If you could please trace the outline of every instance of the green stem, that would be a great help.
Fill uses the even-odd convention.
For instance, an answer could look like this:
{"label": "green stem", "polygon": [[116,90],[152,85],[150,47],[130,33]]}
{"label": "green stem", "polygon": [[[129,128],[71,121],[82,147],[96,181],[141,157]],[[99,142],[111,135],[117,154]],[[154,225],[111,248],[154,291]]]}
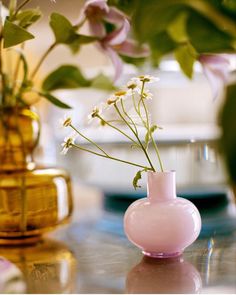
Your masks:
{"label": "green stem", "polygon": [[135,122],[133,120],[126,111],[124,105],[122,98],[121,100],[121,104],[123,112],[130,121],[129,123],[132,125],[133,125],[134,128],[137,136],[138,136],[138,132]]}
{"label": "green stem", "polygon": [[145,169],[145,170],[149,170],[152,171],[153,169],[149,167],[144,167],[146,166],[141,165],[131,162],[127,161],[117,158],[111,156],[107,156],[93,151],[87,149],[75,144],[72,144],[72,146],[81,150],[95,155],[98,156],[109,159],[120,162],[128,164],[134,166]]}
{"label": "green stem", "polygon": [[2,89],[1,93],[2,97],[2,106],[5,106],[6,102],[6,95],[5,90],[6,92],[6,86],[5,75],[3,71],[3,64],[2,47],[2,37],[0,37],[0,74],[2,79],[1,83],[2,83],[1,87]]}
{"label": "green stem", "polygon": [[31,80],[33,80],[33,79],[37,73],[42,64],[47,57],[50,53],[57,45],[57,44],[55,41],[46,51],[42,56],[39,61],[32,73],[31,76]]}
{"label": "green stem", "polygon": [[103,119],[100,115],[96,116],[101,120],[107,125],[114,129],[123,135],[131,141],[136,145],[137,145],[137,142],[127,134],[115,126],[111,124],[107,121]]}
{"label": "green stem", "polygon": [[136,105],[135,101],[134,92],[132,93],[132,97],[134,108],[137,114],[141,120],[144,127],[146,128],[146,123],[143,119],[140,112],[139,111]]}
{"label": "green stem", "polygon": [[155,150],[157,155],[160,167],[162,172],[164,172],[164,170],[160,155],[158,148],[154,139],[153,138],[152,134],[150,134],[151,139]]}
{"label": "green stem", "polygon": [[146,128],[149,130],[150,127],[149,120],[148,112],[144,101],[143,94],[145,82],[143,82],[141,93],[141,101],[143,105],[145,113],[146,119]]}
{"label": "green stem", "polygon": [[[23,235],[26,232],[27,228],[27,199],[26,180],[24,172],[22,175],[21,181],[21,185],[20,189],[21,193],[21,216],[20,229]],[[16,130],[19,137],[21,143],[22,153],[24,160],[24,161],[26,165],[26,154],[24,140],[23,136],[19,127],[18,116],[19,115],[18,106],[16,106],[16,114],[15,118],[16,122]]]}
{"label": "green stem", "polygon": [[[123,120],[109,120],[106,122],[113,123],[123,123]],[[138,123],[134,123],[130,122],[130,125],[134,125],[135,124],[137,126],[143,127],[144,126]]]}
{"label": "green stem", "polygon": [[[119,109],[116,104],[116,102],[114,105],[117,112],[121,118],[126,124],[135,136],[137,138],[138,142],[144,153],[153,171],[154,173],[155,171],[155,170],[154,166],[153,166],[149,156],[141,141],[134,131],[133,129],[121,113]],[[137,144],[136,141],[135,143]]]}
{"label": "green stem", "polygon": [[32,0],[25,0],[23,3],[18,6],[13,16],[13,18],[17,16],[18,12],[27,4]]}
{"label": "green stem", "polygon": [[[15,70],[14,74],[13,83],[13,92],[17,92],[15,91],[14,91],[17,86],[17,81],[20,68],[20,64],[21,60],[20,56],[18,56],[18,60],[17,61]],[[21,46],[21,50],[24,50],[25,44],[26,43],[22,43]]]}
{"label": "green stem", "polygon": [[93,141],[84,135],[75,127],[71,124],[69,126],[75,131],[83,138],[89,142],[96,147],[107,156],[109,156],[102,148]]}

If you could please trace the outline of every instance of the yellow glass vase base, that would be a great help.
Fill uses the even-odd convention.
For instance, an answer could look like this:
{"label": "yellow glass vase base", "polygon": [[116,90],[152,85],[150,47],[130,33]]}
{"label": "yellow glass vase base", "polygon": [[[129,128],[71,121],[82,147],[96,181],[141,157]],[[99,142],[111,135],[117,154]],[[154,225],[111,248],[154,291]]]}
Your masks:
{"label": "yellow glass vase base", "polygon": [[20,171],[16,172],[0,173],[0,244],[25,244],[37,242],[42,234],[53,229],[58,225],[67,223],[72,213],[72,199],[70,178],[64,170],[52,168],[38,168],[31,171]]}

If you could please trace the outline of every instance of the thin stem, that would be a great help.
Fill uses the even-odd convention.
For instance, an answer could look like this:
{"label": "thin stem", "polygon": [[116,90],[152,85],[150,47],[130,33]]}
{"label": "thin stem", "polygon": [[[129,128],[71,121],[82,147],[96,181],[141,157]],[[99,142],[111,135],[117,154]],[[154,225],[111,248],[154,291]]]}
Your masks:
{"label": "thin stem", "polygon": [[[109,120],[106,122],[113,123],[123,123],[123,120]],[[134,125],[135,124],[137,126],[143,127],[144,126],[138,123],[134,123],[130,122],[130,125]]]}
{"label": "thin stem", "polygon": [[109,156],[102,148],[93,141],[84,135],[75,127],[71,124],[69,126],[75,131],[83,138],[89,142],[96,147],[107,156]]}
{"label": "thin stem", "polygon": [[138,136],[138,131],[136,125],[133,120],[126,111],[124,105],[122,98],[121,100],[121,104],[123,112],[130,121],[130,124],[133,125],[134,128],[137,136]]}
{"label": "thin stem", "polygon": [[2,48],[2,37],[0,37],[0,74],[2,79],[1,84],[2,82],[2,106],[4,106],[6,102],[6,96],[5,89],[6,91],[5,75],[3,71],[3,63]]}
{"label": "thin stem", "polygon": [[17,16],[18,12],[27,4],[32,0],[25,0],[23,3],[18,6],[13,16],[13,18]]}
{"label": "thin stem", "polygon": [[[14,90],[17,85],[17,81],[20,68],[20,64],[21,60],[20,56],[18,56],[18,60],[17,61],[15,70],[13,78],[13,92]],[[22,43],[21,46],[21,50],[23,50],[25,46],[25,43]]]}
{"label": "thin stem", "polygon": [[141,99],[144,109],[146,117],[146,127],[149,131],[150,126],[149,123],[149,118],[147,109],[144,101],[143,94],[145,82],[143,82],[141,93]]}
{"label": "thin stem", "polygon": [[117,112],[121,118],[123,120],[133,133],[137,139],[139,144],[143,151],[153,171],[155,172],[155,169],[148,154],[141,141],[133,129],[121,113],[119,109],[116,104],[116,102],[114,105]]}
{"label": "thin stem", "polygon": [[142,96],[144,89],[145,82],[142,82],[141,94],[140,97],[141,95],[138,105],[138,110],[140,114],[140,109],[142,98]]}
{"label": "thin stem", "polygon": [[[21,181],[21,185],[20,189],[21,193],[21,216],[20,229],[23,235],[24,235],[27,229],[27,199],[26,180],[24,172],[22,175]],[[15,119],[16,123],[16,130],[20,140],[22,152],[23,159],[25,166],[26,164],[26,157],[27,157],[26,153],[24,140],[23,135],[19,127],[19,112],[17,104],[16,106],[16,115]]]}
{"label": "thin stem", "polygon": [[164,172],[164,170],[160,155],[157,145],[154,139],[153,138],[152,134],[150,134],[151,139],[155,150],[157,155],[160,166],[162,172]]}
{"label": "thin stem", "polygon": [[151,170],[152,172],[153,169],[149,167],[144,167],[146,166],[141,165],[131,162],[127,161],[117,158],[111,156],[107,156],[93,151],[87,149],[75,144],[72,144],[72,146],[79,149],[83,151],[85,151],[98,156],[109,159],[120,162],[128,164],[134,166],[148,170]]}
{"label": "thin stem", "polygon": [[34,78],[42,64],[52,50],[56,47],[57,43],[55,41],[46,51],[42,56],[38,63],[33,71],[31,75],[31,81]]}
{"label": "thin stem", "polygon": [[132,97],[134,108],[135,110],[142,122],[144,127],[146,128],[146,123],[143,119],[136,105],[135,101],[134,92],[132,93]]}
{"label": "thin stem", "polygon": [[117,131],[122,134],[136,145],[137,145],[137,143],[134,139],[124,132],[115,126],[111,124],[107,121],[103,119],[99,114],[97,117],[104,122],[104,123]]}

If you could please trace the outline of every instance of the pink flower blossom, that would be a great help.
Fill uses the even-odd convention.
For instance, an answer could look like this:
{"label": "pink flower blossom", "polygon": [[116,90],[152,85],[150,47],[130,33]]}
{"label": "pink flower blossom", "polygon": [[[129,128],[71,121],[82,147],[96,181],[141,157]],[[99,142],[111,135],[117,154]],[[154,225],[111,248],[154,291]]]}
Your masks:
{"label": "pink flower blossom", "polygon": [[[125,14],[114,7],[109,7],[106,0],[90,0],[85,3],[83,13],[86,17],[88,21],[91,33],[93,35],[99,38],[99,48],[107,54],[111,60],[114,66],[115,70],[114,80],[116,81],[120,76],[122,72],[123,67],[123,63],[119,55],[120,54],[125,56],[134,57],[146,57],[149,53],[149,49],[145,46],[139,46],[134,40],[128,39],[128,35],[130,28],[128,18]],[[113,31],[108,33],[106,31],[105,23],[103,22],[112,23],[115,27]]]}
{"label": "pink flower blossom", "polygon": [[203,67],[203,71],[210,84],[213,93],[213,97],[214,99],[219,95],[220,91],[228,79],[230,70],[230,64],[229,60],[226,55],[220,54],[222,55],[202,55],[199,57],[199,61]]}
{"label": "pink flower blossom", "polygon": [[104,24],[104,21],[116,25],[122,25],[126,16],[120,11],[114,7],[109,7],[106,0],[89,0],[85,3],[82,14],[87,18],[89,25],[91,33],[95,36],[102,38],[106,36],[106,32]]}

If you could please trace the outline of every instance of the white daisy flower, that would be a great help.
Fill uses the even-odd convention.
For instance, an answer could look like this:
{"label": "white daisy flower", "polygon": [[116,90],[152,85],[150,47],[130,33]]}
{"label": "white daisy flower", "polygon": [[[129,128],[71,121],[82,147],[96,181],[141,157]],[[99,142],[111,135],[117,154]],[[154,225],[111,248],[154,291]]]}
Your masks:
{"label": "white daisy flower", "polygon": [[77,135],[77,134],[78,133],[74,132],[72,133],[68,136],[64,138],[64,142],[61,145],[63,149],[62,148],[61,154],[63,155],[67,154],[68,150],[72,147],[75,142]]}
{"label": "white daisy flower", "polygon": [[[149,89],[145,89],[142,94],[142,97],[146,100],[151,100],[153,98],[153,94],[151,93]],[[141,95],[141,90],[138,91],[139,95]]]}
{"label": "white daisy flower", "polygon": [[130,80],[133,81],[135,83],[145,82],[146,83],[152,83],[160,80],[158,79],[160,78],[149,75],[140,75],[139,77],[135,77]]}
{"label": "white daisy flower", "polygon": [[107,105],[112,105],[116,103],[122,99],[123,100],[127,99],[128,97],[132,95],[132,90],[130,89],[126,90],[120,90],[114,93],[107,101]]}
{"label": "white daisy flower", "polygon": [[130,80],[126,85],[129,90],[134,91],[138,91],[136,90],[140,89],[141,84],[140,81],[140,80],[136,82],[132,80]]}
{"label": "white daisy flower", "polygon": [[61,127],[67,127],[71,125],[72,121],[72,119],[69,115],[65,114],[62,120],[61,118],[59,121]]}
{"label": "white daisy flower", "polygon": [[95,107],[94,107],[92,111],[88,116],[89,121],[91,121],[95,118],[101,115],[102,113],[102,109],[97,106]]}

